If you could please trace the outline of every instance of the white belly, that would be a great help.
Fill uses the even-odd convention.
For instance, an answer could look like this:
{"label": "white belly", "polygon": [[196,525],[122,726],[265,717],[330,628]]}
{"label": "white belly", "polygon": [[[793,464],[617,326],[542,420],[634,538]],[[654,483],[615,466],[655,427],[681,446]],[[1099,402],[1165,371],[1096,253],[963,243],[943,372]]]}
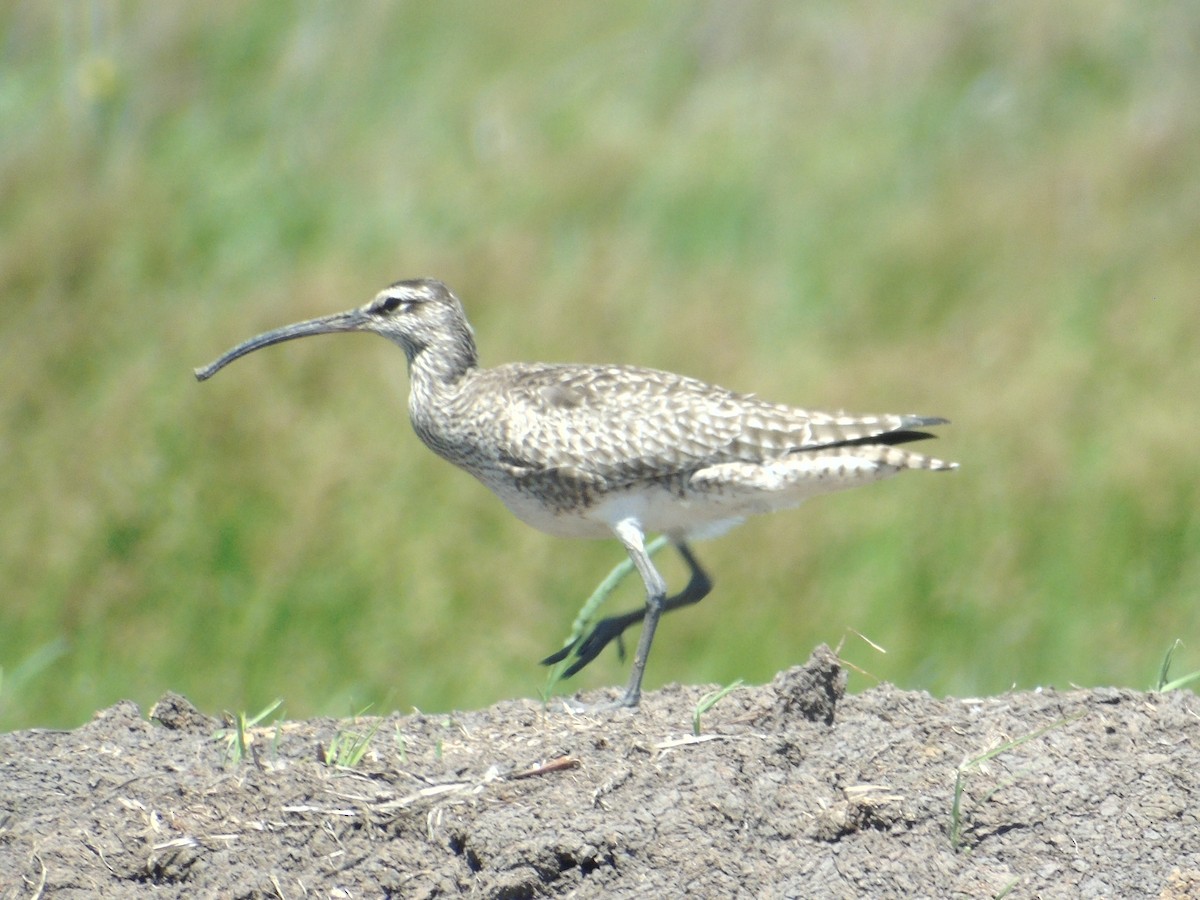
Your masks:
{"label": "white belly", "polygon": [[558,510],[529,492],[519,491],[510,484],[488,484],[518,518],[537,529],[556,536],[579,538],[611,538],[616,522],[635,520],[644,533],[664,533],[684,539],[700,539],[718,536],[750,516],[793,507],[812,496],[867,483],[896,473],[896,468],[848,456],[825,457],[797,456],[761,464],[727,463],[694,472],[680,492],[652,482],[605,493],[589,504]]}

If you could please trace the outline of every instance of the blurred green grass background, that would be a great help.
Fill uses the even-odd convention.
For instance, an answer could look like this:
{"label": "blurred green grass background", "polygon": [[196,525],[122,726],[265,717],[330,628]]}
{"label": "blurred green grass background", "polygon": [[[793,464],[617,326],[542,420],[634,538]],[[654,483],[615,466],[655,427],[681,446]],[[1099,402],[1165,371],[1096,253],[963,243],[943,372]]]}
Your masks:
{"label": "blurred green grass background", "polygon": [[[875,677],[938,693],[975,694],[1043,684],[1148,685],[1169,643],[1182,637],[1181,666],[1196,666],[1200,591],[1200,103],[1200,6],[1077,0],[1055,4],[651,4],[22,3],[0,11],[0,668],[0,728],[75,724],[122,697],[146,704],[173,688],[208,710],[257,709],[281,695],[291,716],[417,707],[432,711],[538,694],[545,675],[535,661],[560,644],[580,602],[623,553],[615,542],[558,541],[517,523],[486,490],[421,447],[406,421],[404,356],[375,337],[327,337],[262,351],[200,386],[190,372],[239,340],[272,326],[360,304],[394,278],[442,277],[467,304],[485,360],[629,362],[676,370],[795,405],[944,415],[953,420],[935,452],[963,463],[954,476],[911,475],[756,521],[699,549],[718,586],[703,605],[665,620],[646,683],[762,681],[854,628],[888,650],[882,655],[851,636],[842,654]],[[623,684],[628,669],[610,651],[568,686]],[[624,585],[612,610],[640,603],[637,584]]]}

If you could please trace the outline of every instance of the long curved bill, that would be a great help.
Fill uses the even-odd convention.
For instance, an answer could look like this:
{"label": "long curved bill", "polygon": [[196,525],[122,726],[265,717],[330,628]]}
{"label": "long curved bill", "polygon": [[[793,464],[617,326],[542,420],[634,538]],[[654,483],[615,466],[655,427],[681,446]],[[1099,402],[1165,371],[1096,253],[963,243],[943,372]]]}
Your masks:
{"label": "long curved bill", "polygon": [[368,330],[369,317],[360,309],[353,309],[277,328],[258,335],[234,347],[208,365],[193,370],[198,381],[205,381],[228,364],[239,358],[263,347],[302,337],[321,334]]}

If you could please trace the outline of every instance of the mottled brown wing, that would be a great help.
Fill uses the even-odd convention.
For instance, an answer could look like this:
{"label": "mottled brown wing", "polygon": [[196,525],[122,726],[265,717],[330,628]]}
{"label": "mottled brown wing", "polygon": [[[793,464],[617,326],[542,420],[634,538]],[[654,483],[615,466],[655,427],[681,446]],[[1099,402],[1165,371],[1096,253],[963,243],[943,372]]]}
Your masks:
{"label": "mottled brown wing", "polygon": [[611,366],[544,365],[494,369],[507,382],[507,401],[499,434],[504,452],[514,466],[528,469],[530,475],[550,469],[568,470],[576,477],[609,488],[648,478],[669,478],[722,462],[754,462],[907,429],[934,421],[902,416],[859,417],[811,412],[761,400],[687,377],[651,369]]}

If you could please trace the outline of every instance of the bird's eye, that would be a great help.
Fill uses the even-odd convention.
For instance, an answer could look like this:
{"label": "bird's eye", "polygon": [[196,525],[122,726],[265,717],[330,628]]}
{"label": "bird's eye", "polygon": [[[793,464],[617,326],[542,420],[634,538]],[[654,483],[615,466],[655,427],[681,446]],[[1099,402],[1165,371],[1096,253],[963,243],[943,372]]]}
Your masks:
{"label": "bird's eye", "polygon": [[397,295],[388,295],[381,300],[376,307],[376,311],[382,313],[389,313],[394,311],[403,305],[406,309],[410,304],[410,302]]}

